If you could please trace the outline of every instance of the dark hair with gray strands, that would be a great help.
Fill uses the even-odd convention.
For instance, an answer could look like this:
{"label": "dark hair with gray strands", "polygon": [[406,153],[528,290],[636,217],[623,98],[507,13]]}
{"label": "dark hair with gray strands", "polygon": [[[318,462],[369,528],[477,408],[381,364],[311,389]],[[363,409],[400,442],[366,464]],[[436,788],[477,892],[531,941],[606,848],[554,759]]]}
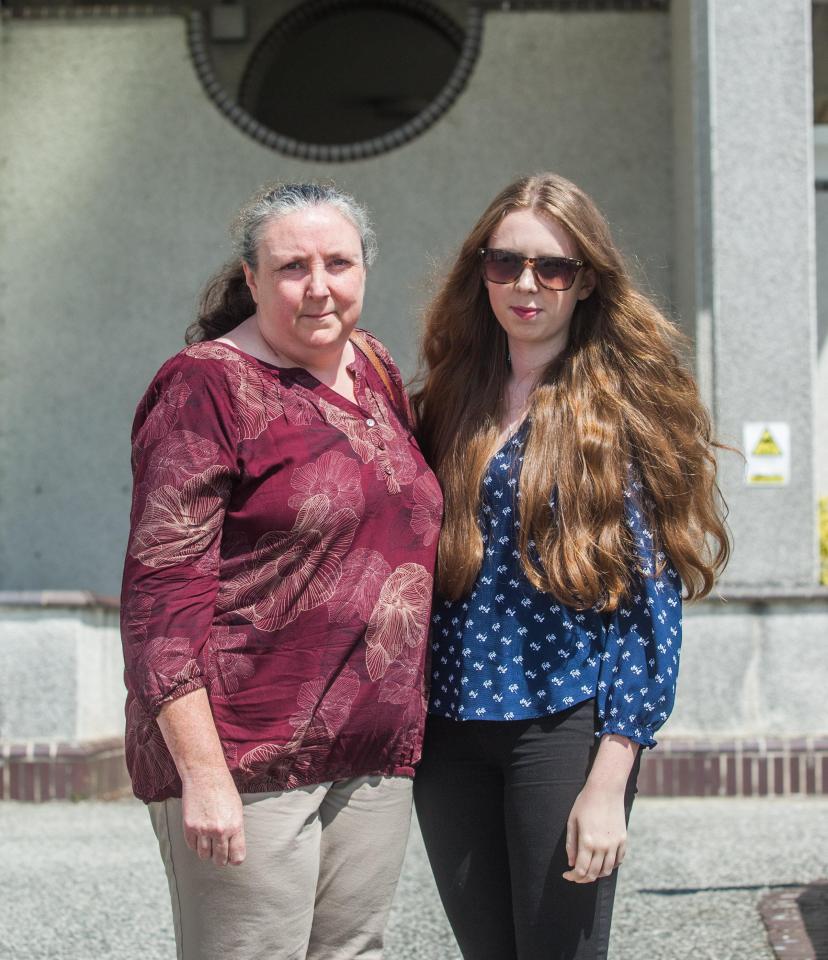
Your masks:
{"label": "dark hair with gray strands", "polygon": [[209,280],[201,296],[196,319],[187,329],[185,339],[187,344],[220,338],[254,313],[256,307],[244,277],[243,262],[255,271],[257,265],[258,246],[266,224],[298,211],[319,206],[331,206],[353,224],[360,236],[364,263],[368,267],[374,262],[377,252],[376,236],[367,211],[350,195],[340,190],[331,182],[310,183],[269,184],[257,191],[242,207],[233,223],[232,232],[236,256]]}

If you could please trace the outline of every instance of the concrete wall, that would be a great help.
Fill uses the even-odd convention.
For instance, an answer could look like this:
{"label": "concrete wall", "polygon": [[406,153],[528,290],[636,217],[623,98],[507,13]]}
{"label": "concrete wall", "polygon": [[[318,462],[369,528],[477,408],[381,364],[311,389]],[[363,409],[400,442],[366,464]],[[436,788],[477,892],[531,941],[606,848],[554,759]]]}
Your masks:
{"label": "concrete wall", "polygon": [[706,8],[691,0],[674,0],[670,11],[671,27],[672,101],[673,124],[674,255],[678,268],[674,271],[673,294],[676,315],[684,331],[695,343],[695,375],[706,404],[711,405],[713,397],[713,380],[710,353],[712,306],[710,255],[710,159],[708,18]]}
{"label": "concrete wall", "polygon": [[[815,226],[816,232],[817,291],[818,330],[817,337],[818,365],[817,370],[815,435],[817,492],[820,497],[828,497],[828,192],[822,191],[816,194]],[[822,124],[820,139],[824,140],[828,126],[828,6],[813,5],[813,60],[815,119]],[[821,144],[816,173],[818,178],[828,180],[828,147]]]}
{"label": "concrete wall", "polygon": [[828,192],[821,191],[816,193],[816,249],[817,257],[818,361],[816,391],[816,411],[815,440],[817,479],[817,494],[822,497],[828,497]]}
{"label": "concrete wall", "polygon": [[[790,598],[759,605],[737,600],[726,604],[712,599],[688,608],[684,618],[684,637],[676,707],[660,737],[798,737],[828,732],[828,703],[823,692],[822,665],[828,661],[828,611],[824,603]],[[122,736],[124,720],[123,666],[116,610],[99,607],[44,607],[5,604],[0,617],[0,741],[80,741]]]}
{"label": "concrete wall", "polygon": [[82,611],[71,608],[43,608],[21,605],[2,607],[0,619],[0,741],[50,740],[59,741],[82,741],[122,736],[124,727],[124,702],[123,667],[117,610],[94,608]]}
{"label": "concrete wall", "polygon": [[418,308],[426,296],[430,263],[441,264],[497,189],[518,174],[551,167],[581,182],[604,206],[626,250],[637,258],[655,290],[670,296],[672,236],[670,24],[666,13],[487,14],[482,52],[467,90],[446,116],[418,140],[388,155],[349,165],[317,165],[285,159],[245,137],[217,112],[199,86],[188,57],[183,21],[177,19],[5,22],[0,72],[0,276],[3,351],[0,360],[0,589],[82,588],[108,594],[117,591],[126,532],[130,484],[128,434],[135,403],[158,365],[180,346],[200,284],[229,253],[225,227],[244,198],[266,178],[334,177],[374,209],[382,245],[380,260],[370,280],[364,323],[380,332],[409,373],[415,361]]}
{"label": "concrete wall", "polygon": [[[709,101],[712,329],[710,348],[713,370],[712,411],[720,438],[741,447],[744,423],[784,421],[790,427],[790,483],[774,487],[745,484],[743,463],[736,456],[720,456],[720,482],[728,504],[737,547],[725,576],[725,583],[755,587],[814,585],[818,575],[814,454],[814,397],[816,373],[813,118],[811,71],[811,8],[808,0],[777,0],[771,5],[709,0],[707,95]],[[783,283],[768,277],[780,255],[785,263]]]}
{"label": "concrete wall", "polygon": [[828,701],[824,695],[824,666],[828,661],[828,606],[824,601],[789,598],[763,603],[732,600],[726,603],[712,599],[685,608],[680,672],[675,708],[664,729],[665,737],[800,737],[828,732]]}

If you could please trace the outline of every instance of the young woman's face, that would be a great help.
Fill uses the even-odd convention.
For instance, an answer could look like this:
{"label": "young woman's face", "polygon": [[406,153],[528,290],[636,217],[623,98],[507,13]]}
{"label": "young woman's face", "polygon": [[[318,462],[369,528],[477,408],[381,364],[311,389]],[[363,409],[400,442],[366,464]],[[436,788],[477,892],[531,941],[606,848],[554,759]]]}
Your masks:
{"label": "young woman's face", "polygon": [[[544,359],[550,359],[564,348],[568,339],[571,320],[577,302],[589,296],[595,286],[594,273],[586,266],[579,270],[571,287],[563,291],[550,290],[539,284],[531,268],[526,266],[514,282],[502,284],[484,280],[495,317],[508,335],[512,351],[519,343],[523,349],[536,349],[544,354]],[[518,210],[507,215],[488,239],[487,247],[517,253],[526,258],[548,257],[583,259],[573,238],[557,221],[529,210]]]}
{"label": "young woman's face", "polygon": [[333,207],[321,205],[295,212],[267,224],[258,243],[258,263],[255,270],[244,264],[245,276],[255,302],[260,331],[273,349],[299,362],[312,362],[313,351],[344,344],[359,319],[364,296],[365,276],[360,236],[354,225]]}

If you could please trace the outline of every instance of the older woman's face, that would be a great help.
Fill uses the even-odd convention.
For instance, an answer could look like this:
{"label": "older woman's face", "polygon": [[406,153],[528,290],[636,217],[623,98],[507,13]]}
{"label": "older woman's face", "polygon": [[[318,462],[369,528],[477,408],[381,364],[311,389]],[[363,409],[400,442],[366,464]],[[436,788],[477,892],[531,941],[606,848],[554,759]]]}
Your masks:
{"label": "older woman's face", "polygon": [[260,330],[273,349],[301,362],[311,358],[314,350],[343,346],[360,317],[364,293],[365,275],[360,236],[355,226],[333,207],[322,205],[295,212],[267,224],[259,241],[257,266],[254,271],[245,264],[245,276],[255,302]]}

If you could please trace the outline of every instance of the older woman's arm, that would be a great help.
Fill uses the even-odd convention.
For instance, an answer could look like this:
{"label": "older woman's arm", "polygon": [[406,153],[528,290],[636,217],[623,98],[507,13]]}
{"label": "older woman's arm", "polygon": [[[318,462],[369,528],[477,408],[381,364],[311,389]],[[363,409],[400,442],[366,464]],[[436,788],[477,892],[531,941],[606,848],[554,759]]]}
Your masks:
{"label": "older woman's arm", "polygon": [[241,864],[246,854],[241,799],[227,766],[222,748],[214,723],[206,692],[203,688],[161,706],[157,721],[177,768],[182,784],[183,827],[187,844],[203,860],[212,859],[216,865]]}
{"label": "older woman's arm", "polygon": [[139,406],[133,433],[134,495],[122,597],[122,631],[128,692],[127,723],[127,759],[136,793],[147,802],[180,795],[183,799],[185,832],[188,844],[203,858],[212,857],[216,863],[240,862],[244,855],[240,798],[231,776],[212,715],[206,687],[212,682],[207,669],[219,580],[221,539],[226,510],[238,473],[236,454],[239,436],[229,387],[221,364],[178,356],[162,368]]}

